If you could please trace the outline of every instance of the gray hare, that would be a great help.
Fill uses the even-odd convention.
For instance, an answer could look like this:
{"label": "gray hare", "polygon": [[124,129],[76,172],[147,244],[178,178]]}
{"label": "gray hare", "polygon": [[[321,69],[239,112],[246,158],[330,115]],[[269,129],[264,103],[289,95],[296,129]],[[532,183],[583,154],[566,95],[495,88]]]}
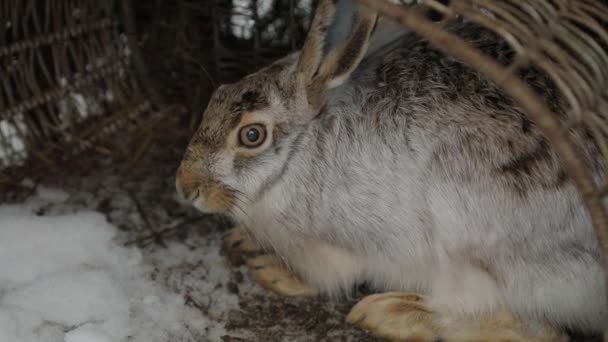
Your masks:
{"label": "gray hare", "polygon": [[[374,41],[379,16],[347,0],[321,0],[302,49],[233,84],[222,85],[215,91],[177,172],[176,185],[179,193],[201,211],[228,214],[241,225],[232,241],[241,241],[245,230],[253,239],[240,247],[254,249],[259,245],[271,254],[251,259],[259,282],[283,295],[328,295],[337,299],[363,281],[380,292],[361,299],[346,319],[375,334],[397,339],[442,340],[558,340],[563,328],[592,333],[602,332],[608,320],[606,290],[598,247],[588,215],[575,188],[561,168],[558,159],[537,127],[514,102],[481,75],[435,49],[430,43],[409,32],[380,49]],[[479,49],[507,65],[515,56],[508,45],[495,35],[471,23],[459,21],[448,27]],[[552,110],[564,117],[564,101],[550,80],[536,69],[527,66],[518,72],[546,101]],[[587,128],[579,125],[570,133],[598,179],[607,169]]]}

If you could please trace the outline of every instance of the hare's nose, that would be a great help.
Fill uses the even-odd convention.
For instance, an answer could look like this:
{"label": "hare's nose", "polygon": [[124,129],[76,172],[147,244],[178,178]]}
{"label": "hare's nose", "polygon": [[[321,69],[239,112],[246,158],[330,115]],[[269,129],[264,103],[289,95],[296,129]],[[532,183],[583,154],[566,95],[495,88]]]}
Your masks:
{"label": "hare's nose", "polygon": [[186,199],[187,201],[186,190],[181,183],[180,180],[179,176],[177,177],[176,178],[175,187],[180,199],[185,201]]}
{"label": "hare's nose", "polygon": [[197,185],[192,182],[184,181],[184,174],[182,169],[180,168],[177,173],[175,182],[176,190],[180,198],[185,201],[191,201],[198,197],[199,190]]}
{"label": "hare's nose", "polygon": [[190,203],[196,200],[200,195],[200,189],[197,187],[189,186],[191,187],[183,186],[177,179],[176,185],[176,189],[179,196],[182,201],[185,201]]}

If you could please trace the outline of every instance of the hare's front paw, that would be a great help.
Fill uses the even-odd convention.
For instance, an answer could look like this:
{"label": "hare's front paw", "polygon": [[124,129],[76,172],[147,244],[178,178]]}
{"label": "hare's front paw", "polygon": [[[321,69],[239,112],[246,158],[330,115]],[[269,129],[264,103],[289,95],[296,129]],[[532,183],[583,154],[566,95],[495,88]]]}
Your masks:
{"label": "hare's front paw", "polygon": [[297,276],[290,271],[278,257],[269,254],[263,255],[259,255],[264,252],[262,247],[258,245],[251,234],[243,227],[237,226],[224,235],[223,242],[225,250],[231,253],[245,257],[247,266],[253,271],[255,281],[261,286],[279,295],[286,296],[312,296],[318,294],[315,290],[306,284]]}
{"label": "hare's front paw", "polygon": [[562,341],[564,336],[548,327],[531,335],[522,323],[511,314],[507,312],[497,312],[467,317],[460,317],[440,312],[429,307],[428,302],[424,297],[411,293],[393,292],[367,296],[354,306],[347,317],[347,321],[358,326],[374,335],[388,338],[394,341],[410,341],[483,342],[514,342],[533,341],[537,342]]}
{"label": "hare's front paw", "polygon": [[223,239],[224,248],[228,251],[236,253],[249,254],[254,254],[262,252],[262,248],[258,245],[251,234],[244,228],[240,226],[238,226],[228,231],[224,236]]}
{"label": "hare's front paw", "polygon": [[296,275],[286,268],[283,262],[275,256],[269,255],[263,255],[248,260],[247,264],[253,271],[256,282],[263,287],[279,295],[286,296],[298,296],[300,297],[313,296],[317,294],[316,290],[305,283]]}

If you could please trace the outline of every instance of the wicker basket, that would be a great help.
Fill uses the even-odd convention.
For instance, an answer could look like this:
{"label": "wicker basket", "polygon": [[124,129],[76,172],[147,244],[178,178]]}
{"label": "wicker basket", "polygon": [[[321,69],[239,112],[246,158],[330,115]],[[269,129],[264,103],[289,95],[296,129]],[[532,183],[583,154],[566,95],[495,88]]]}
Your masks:
{"label": "wicker basket", "polygon": [[52,0],[47,1],[25,0],[20,1],[2,0],[0,4],[0,60],[2,71],[0,78],[0,183],[14,181],[21,176],[60,166],[63,161],[85,150],[109,153],[97,142],[111,132],[151,111],[152,106],[134,69],[135,61],[131,38],[127,31],[125,7],[119,7],[120,1],[105,1],[83,0],[72,1]]}

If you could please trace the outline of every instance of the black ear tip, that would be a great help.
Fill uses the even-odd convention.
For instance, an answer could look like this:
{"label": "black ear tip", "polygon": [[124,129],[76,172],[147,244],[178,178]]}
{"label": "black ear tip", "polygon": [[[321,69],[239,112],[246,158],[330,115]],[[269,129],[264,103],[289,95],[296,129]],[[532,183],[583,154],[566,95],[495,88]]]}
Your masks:
{"label": "black ear tip", "polygon": [[379,23],[379,19],[380,17],[378,14],[375,18],[375,20],[371,31],[372,33],[375,32],[376,29]]}

